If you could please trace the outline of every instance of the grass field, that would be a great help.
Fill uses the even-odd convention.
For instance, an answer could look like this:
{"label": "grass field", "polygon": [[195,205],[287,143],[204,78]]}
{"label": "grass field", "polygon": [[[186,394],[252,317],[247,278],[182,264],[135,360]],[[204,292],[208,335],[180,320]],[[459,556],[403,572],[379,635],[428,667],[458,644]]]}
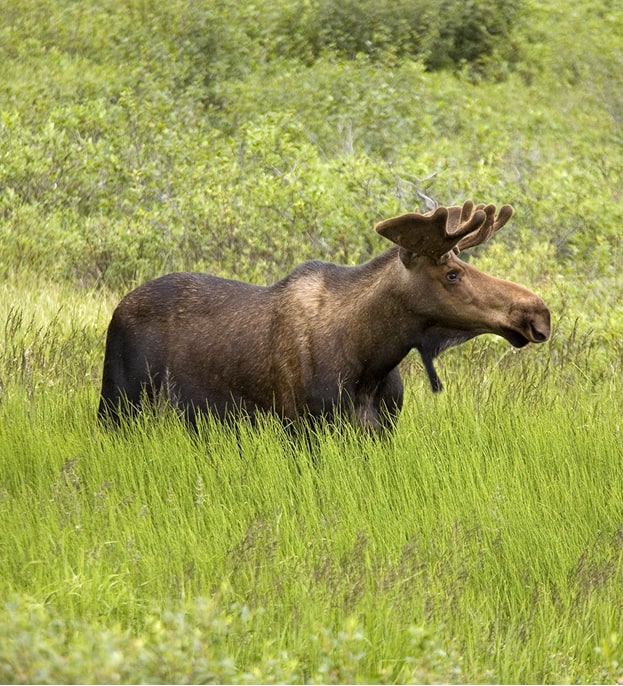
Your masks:
{"label": "grass field", "polygon": [[[379,442],[346,428],[322,431],[314,441],[293,440],[272,420],[258,430],[242,425],[235,431],[206,423],[195,436],[166,413],[112,434],[95,426],[99,356],[85,344],[100,330],[103,313],[95,313],[87,296],[39,324],[11,316],[14,360],[21,360],[22,371],[3,387],[0,408],[0,505],[2,521],[0,679],[11,682],[131,681],[496,682],[611,682],[621,678],[621,588],[623,572],[622,386],[620,357],[599,370],[587,342],[572,332],[544,346],[513,353],[504,342],[484,338],[441,358],[447,391],[433,397],[417,362],[408,371],[406,408],[394,437]],[[49,289],[37,298],[39,312],[64,294]]]}
{"label": "grass field", "polygon": [[[13,683],[427,683],[623,683],[623,256],[621,237],[623,218],[623,9],[607,0],[267,0],[263,3],[132,0],[0,0],[0,502],[0,682]],[[444,353],[438,363],[446,391],[433,396],[416,354],[405,360],[406,404],[394,435],[378,441],[342,426],[295,439],[269,418],[256,429],[205,424],[191,434],[167,411],[112,432],[95,423],[107,323],[119,297],[145,279],[176,270],[202,270],[268,284],[308,258],[360,264],[387,247],[372,227],[381,219],[424,207],[425,196],[447,205],[465,201],[511,203],[517,211],[506,229],[467,258],[486,272],[524,284],[544,298],[553,315],[550,341],[516,351],[490,335]]]}

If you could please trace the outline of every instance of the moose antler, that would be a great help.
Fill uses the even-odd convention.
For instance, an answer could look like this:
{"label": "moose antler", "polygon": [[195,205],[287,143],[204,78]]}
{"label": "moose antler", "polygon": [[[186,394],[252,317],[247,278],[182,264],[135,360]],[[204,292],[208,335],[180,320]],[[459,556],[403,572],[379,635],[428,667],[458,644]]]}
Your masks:
{"label": "moose antler", "polygon": [[513,210],[509,205],[503,205],[496,218],[494,205],[474,205],[473,201],[466,201],[462,206],[438,207],[434,212],[427,214],[409,213],[380,222],[376,226],[376,232],[416,255],[438,258],[451,251],[468,248],[484,243],[511,218]]}
{"label": "moose antler", "polygon": [[485,206],[481,204],[474,209],[484,211],[486,215],[486,219],[479,229],[472,232],[466,235],[457,243],[456,247],[457,251],[481,245],[488,241],[493,235],[509,221],[513,213],[513,208],[509,205],[502,205],[496,217],[495,213],[496,207],[492,204]]}

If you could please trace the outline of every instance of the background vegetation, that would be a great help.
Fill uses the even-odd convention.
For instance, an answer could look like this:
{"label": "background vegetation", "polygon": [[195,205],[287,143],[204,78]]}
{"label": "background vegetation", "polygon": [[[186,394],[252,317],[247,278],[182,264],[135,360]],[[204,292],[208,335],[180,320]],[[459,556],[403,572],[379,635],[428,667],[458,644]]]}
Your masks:
{"label": "background vegetation", "polygon": [[[622,336],[623,11],[609,2],[516,0],[270,1],[262,3],[122,0],[0,0],[0,468],[0,633],[0,680],[11,682],[239,681],[243,682],[612,681],[623,679],[621,404]],[[239,437],[211,425],[197,442],[166,415],[111,436],[95,429],[94,418],[106,326],[118,297],[144,279],[177,269],[201,269],[267,284],[309,257],[356,264],[385,249],[373,223],[398,212],[426,207],[425,195],[447,205],[468,199],[516,206],[512,224],[471,258],[485,270],[526,284],[544,296],[553,311],[554,335],[547,345],[513,354],[502,340],[480,339],[442,357],[447,393],[433,400],[416,359],[406,361],[408,404],[395,438],[379,445],[345,430],[319,436],[316,447],[292,445],[270,421],[257,433],[241,428]]]}

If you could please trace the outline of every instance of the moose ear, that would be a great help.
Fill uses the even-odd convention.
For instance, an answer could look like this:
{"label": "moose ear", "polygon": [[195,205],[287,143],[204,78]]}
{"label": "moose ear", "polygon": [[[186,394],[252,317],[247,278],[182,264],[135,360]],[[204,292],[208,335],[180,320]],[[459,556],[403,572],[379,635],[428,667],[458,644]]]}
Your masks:
{"label": "moose ear", "polygon": [[[438,241],[437,237],[446,225],[448,214],[446,207],[439,207],[433,214],[425,216],[417,213],[408,213],[385,220],[377,224],[375,228],[378,233],[409,252],[417,254],[431,254],[438,251]],[[432,240],[426,241],[427,236]]]}

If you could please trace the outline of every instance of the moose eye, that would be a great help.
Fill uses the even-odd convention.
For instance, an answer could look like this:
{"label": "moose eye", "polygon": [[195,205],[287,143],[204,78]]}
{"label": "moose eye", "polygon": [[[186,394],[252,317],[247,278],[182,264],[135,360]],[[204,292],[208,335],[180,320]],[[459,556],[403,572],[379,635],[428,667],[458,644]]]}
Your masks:
{"label": "moose eye", "polygon": [[459,272],[455,270],[448,272],[446,275],[447,280],[450,282],[455,282],[459,280]]}

